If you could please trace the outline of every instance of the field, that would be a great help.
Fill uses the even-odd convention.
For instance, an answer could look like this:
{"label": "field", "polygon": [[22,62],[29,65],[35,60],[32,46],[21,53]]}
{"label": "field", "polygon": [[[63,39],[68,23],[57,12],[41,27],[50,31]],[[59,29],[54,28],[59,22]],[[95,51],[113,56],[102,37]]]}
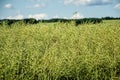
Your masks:
{"label": "field", "polygon": [[11,27],[7,26],[0,26],[0,80],[120,80],[120,20],[105,20],[101,23],[97,24],[83,24],[76,27],[74,23],[74,22],[69,24],[67,23],[40,23],[32,25],[33,24],[13,24]]}

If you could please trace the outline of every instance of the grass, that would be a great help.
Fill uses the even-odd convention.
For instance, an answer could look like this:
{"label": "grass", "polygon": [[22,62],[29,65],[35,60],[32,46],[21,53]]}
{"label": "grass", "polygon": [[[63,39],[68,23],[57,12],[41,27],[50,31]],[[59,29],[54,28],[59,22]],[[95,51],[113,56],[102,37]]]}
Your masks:
{"label": "grass", "polygon": [[85,24],[75,27],[74,23],[69,24],[55,23],[49,23],[51,24],[44,23],[40,23],[35,25],[15,24],[11,26],[13,27],[0,27],[0,80],[119,80],[120,78],[120,20],[115,20],[109,21],[110,20],[106,21],[102,22],[104,23],[96,24]]}

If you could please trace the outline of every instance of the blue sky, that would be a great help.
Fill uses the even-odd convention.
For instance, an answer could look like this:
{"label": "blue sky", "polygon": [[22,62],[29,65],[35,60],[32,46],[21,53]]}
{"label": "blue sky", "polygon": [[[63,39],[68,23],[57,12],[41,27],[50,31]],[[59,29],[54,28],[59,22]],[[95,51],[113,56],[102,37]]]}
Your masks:
{"label": "blue sky", "polygon": [[77,18],[100,17],[110,16],[113,17],[120,17],[120,0],[1,0],[0,3],[0,19],[6,19],[4,18],[11,19],[16,19],[31,18],[42,19],[59,18]]}

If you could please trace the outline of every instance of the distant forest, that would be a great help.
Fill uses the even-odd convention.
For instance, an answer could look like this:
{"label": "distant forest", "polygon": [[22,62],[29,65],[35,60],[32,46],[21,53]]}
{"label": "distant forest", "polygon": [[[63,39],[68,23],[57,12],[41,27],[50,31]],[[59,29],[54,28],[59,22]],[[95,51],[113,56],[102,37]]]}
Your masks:
{"label": "distant forest", "polygon": [[4,19],[0,20],[0,25],[2,26],[7,25],[11,26],[10,25],[17,23],[22,24],[36,24],[41,22],[42,23],[50,23],[57,22],[68,23],[72,21],[74,21],[76,25],[77,25],[85,23],[93,23],[94,24],[102,22],[102,20],[120,20],[120,16],[119,18],[109,17],[104,17],[102,18],[90,18],[76,19],[69,19],[55,18],[46,20],[42,19],[44,20],[37,20],[33,18],[23,19],[19,20],[11,19]]}

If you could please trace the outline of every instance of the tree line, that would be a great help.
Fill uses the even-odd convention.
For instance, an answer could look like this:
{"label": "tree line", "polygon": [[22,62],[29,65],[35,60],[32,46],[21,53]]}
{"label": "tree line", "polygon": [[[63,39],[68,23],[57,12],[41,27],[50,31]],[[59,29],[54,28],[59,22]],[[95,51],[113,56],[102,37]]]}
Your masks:
{"label": "tree line", "polygon": [[24,19],[20,20],[10,19],[6,19],[0,20],[0,25],[3,25],[1,26],[6,25],[11,25],[15,23],[22,24],[36,24],[41,22],[42,23],[51,23],[55,22],[68,23],[74,21],[76,25],[76,26],[80,24],[89,23],[93,23],[94,24],[103,22],[101,21],[104,20],[120,20],[120,18],[108,17],[104,17],[102,18],[90,18],[76,19],[69,19],[55,18],[46,20],[42,19],[44,20],[37,20],[33,18]]}

